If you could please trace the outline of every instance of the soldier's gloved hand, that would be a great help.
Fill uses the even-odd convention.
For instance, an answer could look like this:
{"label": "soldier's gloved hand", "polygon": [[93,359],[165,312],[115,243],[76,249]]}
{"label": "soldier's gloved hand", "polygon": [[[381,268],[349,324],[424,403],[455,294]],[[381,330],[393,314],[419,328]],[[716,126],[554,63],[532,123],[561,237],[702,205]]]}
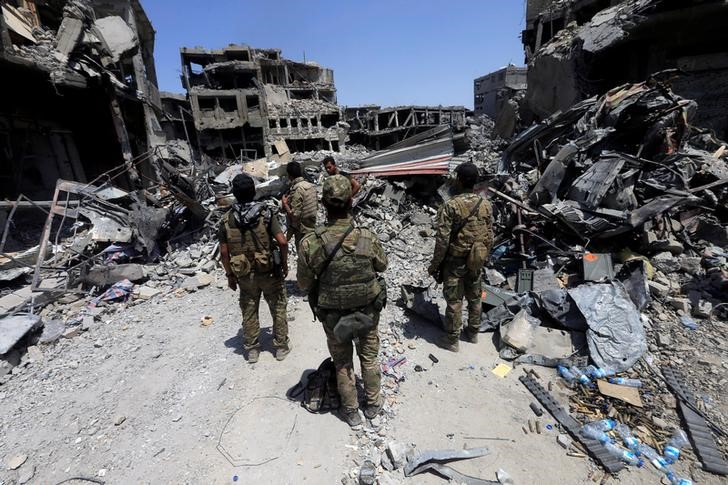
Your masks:
{"label": "soldier's gloved hand", "polygon": [[233,275],[228,275],[227,280],[228,278],[228,287],[233,291],[237,290],[237,280],[235,276]]}

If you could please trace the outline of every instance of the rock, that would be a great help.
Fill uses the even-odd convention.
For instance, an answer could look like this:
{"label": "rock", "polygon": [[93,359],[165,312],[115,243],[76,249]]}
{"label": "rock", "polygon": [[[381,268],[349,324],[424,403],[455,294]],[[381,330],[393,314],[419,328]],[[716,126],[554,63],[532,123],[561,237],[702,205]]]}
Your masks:
{"label": "rock", "polygon": [[144,285],[137,288],[135,291],[139,298],[146,300],[148,300],[161,293],[161,290],[148,286]]}
{"label": "rock", "polygon": [[559,445],[566,449],[570,449],[569,448],[573,442],[572,438],[567,434],[561,434],[557,436],[557,441]]}
{"label": "rock", "polygon": [[70,339],[76,337],[81,334],[81,326],[78,325],[67,328],[63,333],[62,336],[67,339]]}
{"label": "rock", "polygon": [[665,298],[669,295],[670,287],[662,284],[656,281],[649,280],[647,283],[649,289],[652,296],[656,298]]}
{"label": "rock", "polygon": [[674,257],[672,253],[667,251],[656,254],[651,260],[654,267],[666,274],[674,273],[680,270],[680,261]]}
{"label": "rock", "polygon": [[115,426],[119,426],[127,420],[126,416],[122,415],[117,415],[114,420],[114,424]]}
{"label": "rock", "polygon": [[182,283],[181,288],[187,289],[189,290],[193,289],[197,289],[205,287],[209,285],[213,282],[213,278],[209,275],[204,273],[199,274],[188,278]]}
{"label": "rock", "polygon": [[43,331],[39,339],[39,343],[44,344],[49,344],[54,342],[61,338],[66,327],[64,322],[60,320],[49,320],[44,322],[44,326]]}
{"label": "rock", "polygon": [[700,318],[708,318],[712,312],[713,306],[709,301],[703,300],[698,301],[698,305],[693,308],[693,315]]}
{"label": "rock", "polygon": [[662,347],[668,347],[672,344],[670,336],[666,333],[662,332],[658,332],[656,337],[657,345],[661,346]]}
{"label": "rock", "polygon": [[676,256],[682,254],[684,250],[684,246],[678,241],[674,239],[669,239],[665,248],[665,250],[670,252],[671,254]]}
{"label": "rock", "polygon": [[81,330],[85,332],[90,330],[92,327],[94,323],[94,317],[92,316],[85,316],[83,319],[81,326]]}
{"label": "rock", "polygon": [[216,269],[217,265],[216,261],[212,260],[207,260],[204,264],[200,266],[200,270],[206,273],[211,273]]}
{"label": "rock", "polygon": [[668,303],[674,308],[679,311],[683,312],[685,314],[689,314],[691,307],[689,299],[677,297],[674,297],[669,299]]}
{"label": "rock", "polygon": [[15,456],[8,461],[7,465],[7,469],[11,470],[15,470],[22,466],[28,459],[28,455],[24,454],[20,454]]}
{"label": "rock", "polygon": [[187,268],[193,266],[193,261],[189,255],[190,254],[184,253],[183,253],[174,260],[174,264],[180,268]]}
{"label": "rock", "polygon": [[14,368],[20,364],[21,360],[21,356],[19,350],[12,350],[7,353],[0,356],[0,377],[4,376],[10,373]]}
{"label": "rock", "polygon": [[33,479],[36,469],[34,465],[24,468],[19,474],[18,477],[18,484],[23,485],[29,482]]}
{"label": "rock", "polygon": [[692,276],[698,275],[702,272],[701,263],[702,258],[698,257],[690,257],[684,255],[680,257],[680,262],[681,270]]}
{"label": "rock", "polygon": [[42,352],[38,346],[34,345],[35,346],[29,346],[27,349],[27,354],[29,358],[32,362],[41,362],[44,358],[43,352]]}
{"label": "rock", "polygon": [[407,460],[407,454],[411,451],[411,447],[404,443],[392,441],[388,444],[387,449],[387,453],[395,469],[397,469],[405,465]]}
{"label": "rock", "polygon": [[98,341],[94,342],[94,347],[97,348],[102,348],[104,344],[103,343],[101,340],[96,340]]}

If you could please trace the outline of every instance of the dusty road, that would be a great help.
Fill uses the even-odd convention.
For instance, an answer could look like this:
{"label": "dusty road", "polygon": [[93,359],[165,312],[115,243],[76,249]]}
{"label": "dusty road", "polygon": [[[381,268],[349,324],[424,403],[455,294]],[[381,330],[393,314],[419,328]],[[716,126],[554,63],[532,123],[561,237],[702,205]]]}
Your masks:
{"label": "dusty road", "polygon": [[[264,351],[258,364],[247,365],[241,352],[237,299],[232,292],[215,285],[179,297],[173,293],[124,308],[118,305],[78,337],[45,347],[0,389],[0,458],[4,465],[19,454],[29,456],[18,470],[0,470],[0,483],[15,484],[21,478],[32,484],[56,484],[71,477],[91,478],[111,484],[150,483],[338,484],[362,462],[362,438],[368,434],[377,436],[379,444],[394,440],[414,444],[420,449],[486,446],[492,451],[488,456],[456,464],[459,471],[494,481],[497,468],[503,468],[519,483],[594,483],[588,478],[595,466],[588,460],[568,457],[556,443],[556,431],[525,435],[520,429],[532,414],[527,405],[534,399],[516,379],[522,371],[519,367],[501,379],[490,372],[500,360],[488,334],[476,345],[463,343],[459,354],[443,352],[431,343],[439,332],[429,324],[414,319],[396,331],[408,362],[401,368],[406,377],[396,393],[390,394],[391,408],[384,427],[355,432],[333,414],[314,415],[284,398],[287,389],[297,383],[303,371],[316,367],[327,355],[323,333],[300,296],[292,296],[289,306],[290,329],[293,351],[284,362],[276,362],[271,352],[270,317],[264,305],[261,310]],[[398,471],[382,474],[382,483],[443,484],[443,479],[428,474],[407,479]],[[658,483],[661,477],[652,469],[622,472],[619,483]],[[382,325],[384,336],[391,344],[398,338]],[[200,319],[207,314],[215,320],[211,326],[202,326]],[[436,365],[429,361],[430,352],[440,360]],[[552,423],[546,414],[542,419],[544,426]],[[550,377],[549,369],[539,368],[539,372]],[[426,371],[414,372],[419,363]]]}

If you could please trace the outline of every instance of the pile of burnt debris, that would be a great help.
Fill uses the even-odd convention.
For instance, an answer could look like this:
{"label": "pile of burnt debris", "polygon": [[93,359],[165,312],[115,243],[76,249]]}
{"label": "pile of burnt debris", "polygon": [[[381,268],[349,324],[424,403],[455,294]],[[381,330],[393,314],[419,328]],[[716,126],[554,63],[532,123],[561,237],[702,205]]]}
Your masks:
{"label": "pile of burnt debris", "polygon": [[[610,472],[631,461],[608,447],[604,451],[575,427],[574,415],[584,422],[612,418],[631,428],[643,446],[631,451],[652,463],[650,448],[664,448],[680,422],[674,408],[678,408],[695,453],[706,471],[727,475],[728,467],[711,436],[711,430],[726,450],[726,417],[718,405],[725,380],[715,379],[724,369],[726,300],[728,296],[728,212],[728,166],[724,157],[727,145],[689,123],[697,105],[672,93],[668,85],[653,78],[647,82],[616,87],[602,96],[586,100],[526,130],[504,151],[499,172],[486,187],[493,196],[499,237],[493,249],[484,297],[487,306],[481,329],[499,332],[501,358],[516,362],[557,367],[564,380],[579,390],[570,396],[572,414],[551,407],[548,394],[531,374],[521,379],[566,430],[582,440],[582,450],[592,455]],[[676,476],[670,467],[660,465],[671,481]]]}

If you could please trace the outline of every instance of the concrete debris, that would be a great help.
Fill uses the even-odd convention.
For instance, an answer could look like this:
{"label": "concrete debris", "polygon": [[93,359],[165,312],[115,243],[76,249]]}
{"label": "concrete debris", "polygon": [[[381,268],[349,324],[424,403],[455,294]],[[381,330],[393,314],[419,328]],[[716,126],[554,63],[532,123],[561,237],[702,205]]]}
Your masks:
{"label": "concrete debris", "polygon": [[41,317],[34,315],[16,315],[0,319],[0,355],[5,354],[11,350],[26,334],[33,330],[38,328],[42,325],[42,321]]}

